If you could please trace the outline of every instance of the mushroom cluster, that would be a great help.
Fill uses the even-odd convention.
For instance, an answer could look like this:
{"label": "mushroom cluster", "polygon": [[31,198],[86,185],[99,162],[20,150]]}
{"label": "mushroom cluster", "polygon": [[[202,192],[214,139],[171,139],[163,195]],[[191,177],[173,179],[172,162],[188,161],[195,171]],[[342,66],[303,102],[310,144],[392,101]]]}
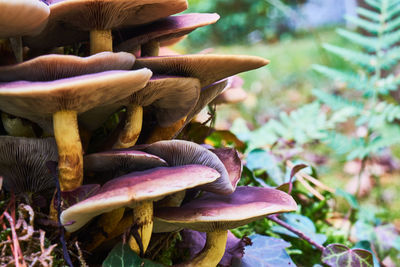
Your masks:
{"label": "mushroom cluster", "polygon": [[[216,14],[194,14],[175,15],[187,8],[187,0],[0,0],[0,56],[0,106],[1,118],[0,137],[0,175],[4,180],[4,190],[18,194],[41,194],[45,191],[49,203],[47,210],[54,213],[53,205],[60,205],[64,209],[59,218],[65,229],[82,242],[85,249],[95,251],[98,247],[129,230],[129,244],[135,252],[144,256],[153,232],[178,231],[185,228],[208,232],[207,245],[202,253],[184,266],[215,266],[222,256],[225,246],[226,230],[273,213],[290,211],[296,209],[296,203],[286,193],[273,189],[245,187],[236,187],[241,175],[241,163],[236,151],[231,149],[209,149],[191,142],[173,139],[207,105],[217,98],[226,87],[231,76],[267,65],[269,60],[252,56],[199,54],[162,56],[163,47],[176,43],[197,28],[215,23],[220,17]],[[65,199],[93,183],[96,190],[76,203],[67,205],[51,199],[57,183]],[[47,161],[57,161],[58,181],[47,171]],[[94,231],[89,242],[81,238],[89,224]]]}

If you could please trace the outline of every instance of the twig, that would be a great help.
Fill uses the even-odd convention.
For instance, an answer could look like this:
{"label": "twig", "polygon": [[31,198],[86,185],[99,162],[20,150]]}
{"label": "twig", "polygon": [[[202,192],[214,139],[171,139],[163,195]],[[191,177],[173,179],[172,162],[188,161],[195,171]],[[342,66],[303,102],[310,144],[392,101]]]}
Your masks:
{"label": "twig", "polygon": [[274,214],[272,215],[267,216],[268,219],[278,224],[297,235],[298,236],[302,239],[306,241],[310,244],[314,246],[319,250],[322,252],[324,251],[325,247],[319,244],[312,240],[312,239],[302,232],[294,228],[285,222],[281,220],[277,217],[278,216]]}
{"label": "twig", "polygon": [[14,249],[13,253],[14,255],[15,263],[16,267],[25,266],[26,266],[26,263],[25,263],[23,258],[21,254],[22,261],[22,265],[20,265],[20,259],[19,261],[20,256],[18,255],[21,250],[19,245],[18,238],[15,228],[14,221],[10,214],[9,213],[5,211],[4,214],[4,215],[8,221],[9,221],[12,234],[12,237]]}
{"label": "twig", "polygon": [[295,176],[304,187],[316,197],[321,201],[325,199],[323,195],[321,194],[315,189],[306,182],[301,174],[296,174]]}

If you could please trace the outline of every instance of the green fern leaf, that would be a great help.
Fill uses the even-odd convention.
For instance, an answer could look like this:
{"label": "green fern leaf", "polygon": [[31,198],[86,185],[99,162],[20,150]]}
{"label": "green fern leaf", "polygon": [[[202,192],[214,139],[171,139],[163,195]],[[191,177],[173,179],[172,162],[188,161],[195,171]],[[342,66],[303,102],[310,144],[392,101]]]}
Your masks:
{"label": "green fern leaf", "polygon": [[390,32],[396,30],[398,27],[399,29],[400,23],[400,17],[398,17],[388,22],[385,27],[385,32]]}
{"label": "green fern leaf", "polygon": [[376,34],[380,31],[380,25],[358,17],[349,16],[345,16],[345,18],[348,22],[352,23],[361,28],[371,33]]}
{"label": "green fern leaf", "polygon": [[366,3],[370,6],[374,8],[379,11],[381,10],[381,6],[380,1],[372,0],[365,0]]}
{"label": "green fern leaf", "polygon": [[400,1],[394,1],[395,6],[387,11],[386,18],[386,20],[389,20],[396,16],[400,13]]}
{"label": "green fern leaf", "polygon": [[335,111],[351,107],[353,111],[352,116],[359,114],[364,107],[363,103],[355,101],[350,101],[340,96],[331,94],[323,91],[321,90],[313,89],[312,93],[318,100],[327,105],[333,110]]}
{"label": "green fern leaf", "polygon": [[374,12],[376,11],[371,11],[371,10],[360,7],[356,9],[356,11],[359,15],[363,16],[368,19],[378,22],[380,22],[381,17],[380,13]]}
{"label": "green fern leaf", "polygon": [[332,53],[337,55],[351,62],[367,68],[370,72],[371,71],[375,70],[376,64],[377,64],[376,57],[367,54],[362,52],[359,52],[344,48],[328,44],[324,44],[323,46],[324,48]]}
{"label": "green fern leaf", "polygon": [[336,69],[320,65],[313,65],[312,68],[322,74],[334,80],[345,82],[349,88],[353,88],[360,91],[364,91],[365,89],[365,85],[368,84],[368,78],[365,76],[360,76],[359,74],[350,72],[343,71]]}
{"label": "green fern leaf", "polygon": [[343,37],[352,42],[362,46],[370,52],[375,52],[377,48],[378,44],[378,38],[373,36],[365,36],[356,32],[352,32],[344,29],[338,29],[336,32]]}

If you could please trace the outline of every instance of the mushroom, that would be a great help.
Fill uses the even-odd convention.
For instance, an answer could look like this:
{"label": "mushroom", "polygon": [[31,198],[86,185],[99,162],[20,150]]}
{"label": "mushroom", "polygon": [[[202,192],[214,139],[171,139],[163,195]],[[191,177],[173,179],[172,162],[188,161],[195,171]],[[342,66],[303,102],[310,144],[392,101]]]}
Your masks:
{"label": "mushroom", "polygon": [[0,38],[9,38],[17,60],[17,62],[22,62],[23,58],[22,49],[22,43],[21,36],[28,35],[34,35],[39,34],[41,30],[45,27],[50,11],[48,7],[44,2],[36,0],[0,0]]}
{"label": "mushroom", "polygon": [[[27,38],[23,40],[31,47],[44,49],[62,45],[67,45],[86,38],[84,32],[90,32],[90,46],[91,54],[106,51],[112,51],[112,37],[111,30],[119,28],[138,25],[148,23],[164,17],[184,11],[187,7],[187,0],[142,0],[138,1],[124,0],[54,0],[50,2],[50,11],[49,21],[46,27],[40,35],[34,38]],[[63,37],[64,34],[71,39]]]}
{"label": "mushroom", "polygon": [[232,229],[259,219],[263,218],[269,214],[292,211],[296,210],[296,204],[291,196],[281,191],[271,188],[249,187],[237,187],[236,191],[232,194],[228,195],[219,195],[207,192],[200,197],[185,204],[180,207],[163,207],[154,211],[155,224],[158,224],[167,226],[172,225],[177,227],[186,228],[207,233],[207,242],[201,253],[189,262],[175,266],[186,266],[207,267],[216,266],[219,262],[224,254],[228,229]]}
{"label": "mushroom", "polygon": [[118,139],[112,148],[127,148],[133,146],[136,142],[142,129],[143,113],[143,107],[151,108],[155,117],[160,125],[166,126],[170,125],[179,120],[190,112],[193,107],[198,100],[200,88],[198,79],[181,77],[167,76],[153,76],[142,90],[138,91],[126,98],[111,105],[94,109],[83,114],[80,119],[84,125],[88,125],[90,130],[97,127],[104,122],[104,119],[123,106],[127,106],[126,116],[126,120],[124,128],[119,134]]}
{"label": "mushroom", "polygon": [[157,56],[160,44],[163,45],[170,45],[169,41],[173,39],[176,40],[200,27],[215,23],[219,18],[219,14],[195,13],[172,16],[158,20],[149,24],[135,27],[134,28],[120,29],[116,35],[122,41],[116,46],[115,51],[124,51],[135,52],[135,50],[141,46],[141,57],[150,56]]}
{"label": "mushroom", "polygon": [[[98,183],[99,176],[109,179],[134,171],[137,171],[149,169],[157,167],[164,167],[168,165],[164,160],[156,156],[141,151],[127,150],[112,150],[88,155],[84,157],[84,161],[85,171],[95,172],[97,176],[95,182]],[[97,225],[103,230],[95,234],[92,242],[85,248],[90,251],[94,249],[106,239],[105,233],[108,236],[115,228],[120,220],[121,220],[125,210],[125,208],[120,208],[101,215]]]}
{"label": "mushroom", "polygon": [[32,193],[40,192],[47,189],[53,188],[55,184],[54,178],[49,173],[45,163],[48,161],[53,161],[57,159],[57,147],[54,138],[47,138],[41,139],[20,137],[0,136],[0,176],[2,176],[4,180],[4,188],[15,193],[27,192]]}
{"label": "mushroom", "polygon": [[139,254],[140,251],[145,252],[151,237],[152,227],[153,201],[163,198],[167,195],[204,184],[212,182],[219,177],[219,173],[215,170],[206,166],[196,165],[185,165],[187,166],[169,167],[161,167],[139,172],[134,172],[112,180],[103,185],[99,192],[93,196],[68,208],[61,213],[61,222],[68,232],[73,232],[79,229],[95,216],[123,207],[129,207],[133,209],[133,225],[139,234],[141,241],[131,238],[130,243],[132,249]]}
{"label": "mushroom", "polygon": [[243,101],[247,98],[247,94],[245,90],[242,88],[243,84],[243,79],[242,79],[238,76],[234,75],[236,76],[233,76],[228,79],[229,81],[228,85],[223,92],[216,97],[211,103],[216,105],[221,104],[233,104],[238,103]]}
{"label": "mushroom", "polygon": [[59,164],[60,184],[61,190],[66,191],[74,189],[82,183],[83,171],[82,147],[79,136],[77,120],[77,114],[88,110],[99,104],[108,104],[126,97],[136,90],[143,88],[149,79],[152,73],[147,69],[143,69],[136,71],[109,71],[49,81],[39,82],[21,81],[5,83],[0,84],[0,105],[5,112],[35,121],[35,118],[41,120],[46,120],[53,119],[54,134],[56,139],[59,155]]}
{"label": "mushroom", "polygon": [[[227,55],[198,54],[194,55],[165,56],[155,57],[145,57],[139,58],[135,61],[134,68],[139,68],[146,67],[152,70],[156,74],[164,74],[198,78],[202,88],[220,80],[238,73],[258,68],[267,65],[269,61],[262,58],[253,56]],[[151,141],[155,141],[161,140],[160,136],[167,130],[162,127],[158,127],[152,135]],[[170,127],[177,130],[181,129],[185,122],[183,119]],[[145,141],[149,143],[150,141]]]}
{"label": "mushroom", "polygon": [[4,128],[8,135],[19,137],[36,137],[36,128],[40,128],[31,122],[27,120],[13,116],[9,114],[2,112],[1,115],[1,120]]}

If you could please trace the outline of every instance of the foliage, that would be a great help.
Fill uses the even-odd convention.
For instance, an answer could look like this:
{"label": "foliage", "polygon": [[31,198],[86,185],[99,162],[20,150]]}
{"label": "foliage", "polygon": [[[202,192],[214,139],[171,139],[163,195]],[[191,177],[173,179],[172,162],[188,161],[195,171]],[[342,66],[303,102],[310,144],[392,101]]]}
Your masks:
{"label": "foliage", "polygon": [[102,265],[104,267],[127,266],[132,266],[155,267],[162,267],[163,265],[156,263],[146,259],[142,259],[135,253],[130,249],[129,245],[121,243],[118,243],[111,251]]}
{"label": "foliage", "polygon": [[355,267],[360,266],[373,267],[373,261],[372,254],[366,250],[360,249],[350,249],[340,244],[331,244],[327,246],[323,252],[322,261],[326,264],[332,267],[347,266]]}

